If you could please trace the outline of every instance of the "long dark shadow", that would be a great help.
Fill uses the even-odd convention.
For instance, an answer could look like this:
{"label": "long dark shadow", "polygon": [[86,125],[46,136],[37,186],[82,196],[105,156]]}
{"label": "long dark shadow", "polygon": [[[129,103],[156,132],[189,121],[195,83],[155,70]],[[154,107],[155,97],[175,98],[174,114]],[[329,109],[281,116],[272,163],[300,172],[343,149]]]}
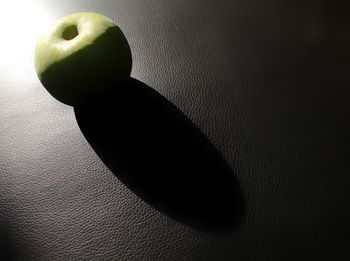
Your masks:
{"label": "long dark shadow", "polygon": [[75,107],[75,113],[77,121],[83,133],[90,144],[101,159],[108,167],[127,187],[152,206],[169,216],[183,223],[202,230],[223,232],[228,231],[240,223],[244,215],[244,202],[240,188],[232,172],[220,154],[199,129],[174,105],[157,92],[145,84],[135,79],[131,78],[121,86],[113,89],[81,107]]}

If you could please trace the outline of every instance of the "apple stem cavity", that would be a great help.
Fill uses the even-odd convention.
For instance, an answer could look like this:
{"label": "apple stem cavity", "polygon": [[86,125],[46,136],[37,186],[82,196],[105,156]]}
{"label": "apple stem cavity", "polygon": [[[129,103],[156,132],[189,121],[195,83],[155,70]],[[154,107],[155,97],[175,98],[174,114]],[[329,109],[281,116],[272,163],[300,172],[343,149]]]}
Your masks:
{"label": "apple stem cavity", "polygon": [[78,29],[76,24],[72,24],[74,25],[70,25],[65,28],[64,29],[62,33],[62,38],[68,41],[68,40],[72,40],[73,39],[79,34]]}

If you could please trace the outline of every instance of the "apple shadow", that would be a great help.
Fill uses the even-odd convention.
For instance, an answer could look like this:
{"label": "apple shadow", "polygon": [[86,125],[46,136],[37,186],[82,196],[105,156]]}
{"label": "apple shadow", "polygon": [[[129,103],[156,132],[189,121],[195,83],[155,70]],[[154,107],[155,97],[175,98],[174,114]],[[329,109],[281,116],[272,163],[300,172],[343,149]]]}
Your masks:
{"label": "apple shadow", "polygon": [[173,104],[149,86],[133,78],[129,78],[123,85],[113,88],[83,106],[76,106],[74,110],[78,124],[85,137],[97,154],[106,165],[128,188],[153,207],[174,219],[182,223],[202,230],[216,232],[228,232],[242,222],[245,212],[243,196],[238,183],[232,171],[220,154],[201,131]]}

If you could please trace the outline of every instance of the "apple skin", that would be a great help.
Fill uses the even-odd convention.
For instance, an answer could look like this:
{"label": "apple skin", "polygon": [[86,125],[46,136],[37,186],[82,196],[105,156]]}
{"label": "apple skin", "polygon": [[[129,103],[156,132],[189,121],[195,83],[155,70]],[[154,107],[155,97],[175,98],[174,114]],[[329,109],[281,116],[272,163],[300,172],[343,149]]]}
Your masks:
{"label": "apple skin", "polygon": [[117,25],[110,19],[100,14],[94,13],[83,12],[69,15],[59,19],[51,28],[40,37],[35,48],[35,68],[41,82],[48,92],[58,100],[66,104],[73,106],[81,104],[91,99],[108,88],[117,88],[123,84],[120,84],[130,76],[132,65],[132,57],[129,45],[123,33]]}

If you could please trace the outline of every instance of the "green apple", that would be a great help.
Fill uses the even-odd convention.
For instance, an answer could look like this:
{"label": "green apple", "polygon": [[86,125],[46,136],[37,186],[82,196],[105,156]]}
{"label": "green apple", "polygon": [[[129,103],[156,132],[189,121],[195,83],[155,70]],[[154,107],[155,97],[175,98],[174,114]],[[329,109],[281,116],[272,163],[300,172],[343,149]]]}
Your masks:
{"label": "green apple", "polygon": [[107,88],[115,88],[122,82],[130,76],[132,64],[132,59],[130,47],[121,29],[110,19],[100,14],[85,12],[71,14],[59,19],[51,28],[40,37],[35,48],[35,68],[39,78],[44,87],[57,99],[62,102],[72,106],[83,103],[87,100],[92,98]]}

